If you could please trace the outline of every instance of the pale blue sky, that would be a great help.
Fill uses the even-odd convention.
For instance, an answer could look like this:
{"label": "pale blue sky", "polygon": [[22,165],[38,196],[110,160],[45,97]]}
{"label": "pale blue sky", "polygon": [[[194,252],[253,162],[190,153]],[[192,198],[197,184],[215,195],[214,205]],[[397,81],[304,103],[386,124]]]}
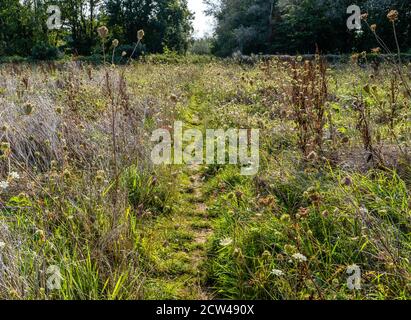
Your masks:
{"label": "pale blue sky", "polygon": [[207,34],[211,34],[211,33],[213,29],[213,18],[209,17],[204,14],[204,10],[207,9],[202,0],[188,0],[188,3],[190,11],[194,12],[195,16],[195,20],[193,22],[194,32],[194,36],[197,38],[202,37]]}

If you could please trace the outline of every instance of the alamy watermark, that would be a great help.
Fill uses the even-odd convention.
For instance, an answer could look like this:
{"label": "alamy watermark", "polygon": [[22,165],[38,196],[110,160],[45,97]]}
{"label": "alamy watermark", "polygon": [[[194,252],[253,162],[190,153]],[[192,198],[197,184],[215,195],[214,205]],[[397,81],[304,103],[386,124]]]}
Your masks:
{"label": "alamy watermark", "polygon": [[[157,143],[152,150],[151,155],[151,159],[154,164],[186,164],[190,165],[201,164],[230,164],[234,165],[241,164],[241,175],[256,175],[259,169],[259,129],[229,129],[225,131],[221,129],[216,130],[212,129],[207,129],[204,136],[202,130],[194,129],[183,130],[183,122],[177,120],[174,124],[173,140],[169,130],[165,129],[161,129],[155,130],[152,134],[151,141]],[[183,148],[184,141],[188,145]]]}
{"label": "alamy watermark", "polygon": [[352,265],[347,268],[347,273],[349,276],[347,280],[347,283],[348,289],[353,290],[361,290],[361,270],[359,266],[357,265]]}
{"label": "alamy watermark", "polygon": [[59,6],[55,5],[50,5],[47,9],[47,13],[50,15],[46,23],[49,30],[57,30],[61,29],[62,25],[61,16],[61,10]]}
{"label": "alamy watermark", "polygon": [[59,267],[55,265],[52,265],[47,268],[46,272],[48,276],[46,283],[49,290],[60,290],[61,288],[61,281],[63,280],[60,269]]}
{"label": "alamy watermark", "polygon": [[350,30],[360,30],[362,29],[361,22],[361,8],[357,5],[350,5],[347,9],[346,13],[349,14],[351,14],[352,15],[348,17],[347,22],[347,28]]}

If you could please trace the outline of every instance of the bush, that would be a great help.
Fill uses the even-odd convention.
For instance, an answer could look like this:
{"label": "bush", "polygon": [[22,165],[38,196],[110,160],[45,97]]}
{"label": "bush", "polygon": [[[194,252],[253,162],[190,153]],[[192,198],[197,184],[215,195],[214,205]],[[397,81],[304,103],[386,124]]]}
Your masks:
{"label": "bush", "polygon": [[54,60],[58,58],[60,54],[57,48],[48,44],[44,43],[42,43],[35,45],[32,49],[31,54],[31,58],[35,60]]}
{"label": "bush", "polygon": [[0,64],[3,63],[21,63],[26,62],[27,59],[20,56],[14,55],[16,56],[10,56],[0,57]]}

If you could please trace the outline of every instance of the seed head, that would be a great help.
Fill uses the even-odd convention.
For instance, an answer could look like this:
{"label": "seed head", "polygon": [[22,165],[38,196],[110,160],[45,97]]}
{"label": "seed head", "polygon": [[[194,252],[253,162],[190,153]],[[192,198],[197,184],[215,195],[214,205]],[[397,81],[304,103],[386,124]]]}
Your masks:
{"label": "seed head", "polygon": [[32,104],[28,102],[29,103],[25,103],[23,106],[23,110],[25,114],[26,115],[30,115],[33,111],[34,107],[33,104]]}
{"label": "seed head", "polygon": [[143,31],[142,29],[138,31],[137,34],[137,38],[138,40],[142,40],[144,38],[145,34],[144,29]]}
{"label": "seed head", "polygon": [[112,46],[115,48],[118,47],[119,43],[119,40],[118,39],[114,39],[112,42]]}
{"label": "seed head", "polygon": [[109,32],[107,27],[106,26],[102,26],[97,29],[98,35],[101,37],[99,38],[105,39],[107,37],[108,33]]}
{"label": "seed head", "polygon": [[10,148],[10,143],[6,142],[1,142],[0,147],[0,151],[5,152],[9,150]]}
{"label": "seed head", "polygon": [[393,23],[398,20],[398,18],[399,14],[397,10],[392,10],[388,13],[387,17],[389,20],[389,21]]}
{"label": "seed head", "polygon": [[377,54],[381,52],[381,48],[380,47],[376,47],[376,48],[371,49],[372,53]]}
{"label": "seed head", "polygon": [[372,24],[370,27],[371,31],[375,33],[376,32],[377,26],[376,24]]}

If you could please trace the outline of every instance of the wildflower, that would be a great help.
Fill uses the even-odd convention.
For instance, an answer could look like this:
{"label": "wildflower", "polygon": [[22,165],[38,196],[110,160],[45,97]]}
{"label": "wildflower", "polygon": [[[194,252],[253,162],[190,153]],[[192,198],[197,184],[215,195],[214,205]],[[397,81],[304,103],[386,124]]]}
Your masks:
{"label": "wildflower", "polygon": [[351,186],[352,184],[352,180],[351,178],[347,176],[348,177],[346,177],[342,180],[342,184],[346,186]]}
{"label": "wildflower", "polygon": [[24,103],[23,110],[26,115],[30,115],[33,111],[34,107],[33,104],[29,103],[26,103],[25,105]]}
{"label": "wildflower", "polygon": [[9,186],[9,183],[6,181],[0,181],[0,189],[6,190]]}
{"label": "wildflower", "polygon": [[2,142],[0,145],[0,151],[5,152],[9,150],[10,148],[10,144],[7,142]]}
{"label": "wildflower", "polygon": [[5,247],[5,243],[2,241],[0,241],[0,250],[4,248]]}
{"label": "wildflower", "polygon": [[322,215],[325,219],[326,218],[330,215],[329,214],[328,210],[324,210],[322,213]]}
{"label": "wildflower", "polygon": [[303,218],[307,217],[309,215],[310,211],[308,208],[304,208],[302,207],[298,209],[298,215]]}
{"label": "wildflower", "polygon": [[70,170],[66,169],[63,171],[63,174],[64,178],[69,179],[71,175],[71,174]]}
{"label": "wildflower", "polygon": [[173,102],[177,102],[178,101],[178,97],[174,94],[173,93],[170,97],[170,100]]}
{"label": "wildflower", "polygon": [[266,250],[265,250],[262,255],[262,258],[265,260],[270,260],[271,258],[272,257],[270,252]]}
{"label": "wildflower", "polygon": [[18,180],[20,177],[18,173],[14,171],[10,173],[9,176],[10,178],[14,180]]}
{"label": "wildflower", "polygon": [[243,257],[243,254],[241,249],[239,248],[235,248],[233,253],[234,257],[241,258]]}
{"label": "wildflower", "polygon": [[368,214],[369,212],[367,208],[363,206],[359,209],[361,215],[364,216]]}
{"label": "wildflower", "polygon": [[307,257],[300,253],[296,253],[292,255],[293,258],[299,262],[305,262],[307,261]]}
{"label": "wildflower", "polygon": [[377,54],[381,52],[381,48],[380,47],[376,47],[376,48],[371,49],[372,53]]}
{"label": "wildflower", "polygon": [[358,60],[360,56],[358,53],[356,53],[351,56],[351,61],[355,63],[359,61]]}
{"label": "wildflower", "polygon": [[387,17],[389,20],[389,21],[393,23],[398,20],[398,18],[399,14],[397,10],[392,10],[388,13]]}
{"label": "wildflower", "polygon": [[137,32],[137,37],[139,41],[142,40],[145,35],[144,29],[143,31],[142,29]]}
{"label": "wildflower", "polygon": [[35,239],[36,237],[37,241],[41,242],[45,242],[46,240],[45,232],[43,230],[39,229],[37,231],[36,229],[35,235]]}
{"label": "wildflower", "polygon": [[286,244],[284,247],[284,252],[288,254],[292,254],[292,253],[296,252],[296,247],[292,245]]}
{"label": "wildflower", "polygon": [[376,24],[372,24],[370,27],[370,28],[372,32],[376,32],[377,26]]}
{"label": "wildflower", "polygon": [[112,45],[114,48],[118,47],[119,44],[119,40],[115,39],[112,41]]}
{"label": "wildflower", "polygon": [[102,26],[97,29],[98,35],[101,37],[99,38],[105,39],[107,37],[108,33],[108,28],[106,26]]}
{"label": "wildflower", "polygon": [[284,222],[288,222],[292,219],[291,218],[288,214],[283,214],[280,218],[281,221]]}
{"label": "wildflower", "polygon": [[281,270],[277,269],[273,269],[271,272],[273,275],[278,276],[283,276],[284,274],[285,273]]}
{"label": "wildflower", "polygon": [[121,55],[123,56],[121,57],[125,57],[127,54],[124,50]]}
{"label": "wildflower", "polygon": [[365,13],[361,15],[361,20],[367,21],[368,17],[368,13]]}
{"label": "wildflower", "polygon": [[220,243],[221,246],[230,246],[228,245],[232,244],[233,240],[230,238],[225,238],[221,240]]}
{"label": "wildflower", "polygon": [[96,181],[99,183],[100,183],[104,182],[104,178],[105,174],[104,170],[101,170],[97,171],[96,177]]}

